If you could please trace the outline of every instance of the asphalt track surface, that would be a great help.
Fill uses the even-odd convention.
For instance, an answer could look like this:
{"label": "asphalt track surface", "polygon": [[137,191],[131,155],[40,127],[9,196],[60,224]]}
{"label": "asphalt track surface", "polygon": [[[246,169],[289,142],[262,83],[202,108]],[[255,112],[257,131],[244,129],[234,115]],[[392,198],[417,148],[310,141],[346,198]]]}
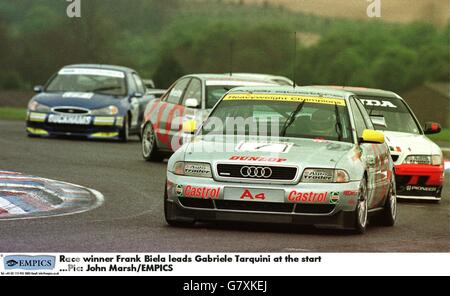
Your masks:
{"label": "asphalt track surface", "polygon": [[[365,235],[357,235],[347,232],[280,225],[231,223],[219,224],[215,223],[201,224],[191,228],[174,228],[166,225],[163,215],[163,197],[166,163],[148,163],[141,160],[140,145],[137,139],[126,144],[110,142],[97,142],[63,139],[33,139],[25,137],[24,122],[0,121],[0,170],[13,171],[73,183],[100,191],[106,199],[102,206],[91,211],[75,215],[26,220],[0,222],[0,252],[210,252],[419,252],[450,252],[449,205],[449,184],[445,189],[441,203],[425,202],[400,202],[398,221],[394,228],[371,225]],[[448,174],[445,181],[450,184]]]}

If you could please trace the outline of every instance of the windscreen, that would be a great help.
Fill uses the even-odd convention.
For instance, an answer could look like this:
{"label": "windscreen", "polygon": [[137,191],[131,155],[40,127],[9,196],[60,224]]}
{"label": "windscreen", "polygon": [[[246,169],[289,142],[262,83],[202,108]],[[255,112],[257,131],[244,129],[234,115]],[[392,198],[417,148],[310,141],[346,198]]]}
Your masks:
{"label": "windscreen", "polygon": [[371,97],[365,97],[359,96],[361,101],[370,115],[383,115],[385,119],[386,123],[386,128],[378,128],[383,130],[416,134],[420,134],[420,129],[418,125],[414,119],[411,113],[405,104],[401,99],[395,98]]}
{"label": "windscreen", "polygon": [[352,133],[346,104],[344,100],[292,95],[250,94],[228,94],[213,111],[203,127],[202,134],[248,135],[271,136],[320,139],[339,141],[352,142]]}
{"label": "windscreen", "polygon": [[117,96],[125,96],[127,91],[126,86],[125,76],[122,72],[116,71],[104,70],[98,69],[63,69],[51,80],[47,86],[46,91],[51,92],[88,92],[108,95]]}

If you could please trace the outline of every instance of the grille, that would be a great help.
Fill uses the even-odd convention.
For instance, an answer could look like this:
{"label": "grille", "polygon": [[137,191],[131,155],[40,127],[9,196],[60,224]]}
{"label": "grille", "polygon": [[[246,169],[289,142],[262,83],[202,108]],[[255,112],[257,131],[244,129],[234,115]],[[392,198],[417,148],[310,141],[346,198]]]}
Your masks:
{"label": "grille", "polygon": [[72,125],[68,124],[59,124],[47,123],[46,125],[51,131],[67,133],[88,133],[89,131],[89,126]]}
{"label": "grille", "polygon": [[397,186],[404,185],[408,184],[410,181],[412,177],[411,175],[396,175],[395,179],[396,179]]}
{"label": "grille", "polygon": [[179,197],[178,199],[183,206],[188,207],[198,208],[213,209],[214,207],[214,205],[212,200],[205,199],[201,199],[189,198]]}
{"label": "grille", "polygon": [[[274,180],[293,181],[297,174],[297,168],[289,167],[266,166],[260,165],[246,165],[224,164],[217,164],[217,172],[220,177],[233,178],[237,178],[267,180]],[[252,172],[246,176],[245,172],[243,176],[242,170],[247,171],[247,168],[251,168]],[[259,171],[255,172],[256,168]],[[262,169],[265,169],[264,174]]]}
{"label": "grille", "polygon": [[295,213],[312,214],[326,214],[330,213],[335,209],[335,205],[329,204],[297,204],[295,209]]}
{"label": "grille", "polygon": [[[396,175],[396,181],[397,185],[406,185],[413,181],[412,178],[415,176],[409,175]],[[426,186],[427,182],[428,182],[429,176],[420,176],[414,184],[412,184],[410,185]]]}
{"label": "grille", "polygon": [[89,112],[88,110],[84,109],[76,108],[65,107],[61,108],[54,108],[53,111],[58,113],[73,114],[88,114]]}
{"label": "grille", "polygon": [[281,203],[259,202],[238,201],[220,200],[216,200],[215,202],[217,209],[233,210],[244,211],[251,211],[270,212],[274,212],[291,213],[293,210],[293,205],[291,204]]}
{"label": "grille", "polygon": [[428,186],[425,184],[427,184],[429,177],[427,176],[420,176],[418,180],[418,181],[417,185],[420,186]]}

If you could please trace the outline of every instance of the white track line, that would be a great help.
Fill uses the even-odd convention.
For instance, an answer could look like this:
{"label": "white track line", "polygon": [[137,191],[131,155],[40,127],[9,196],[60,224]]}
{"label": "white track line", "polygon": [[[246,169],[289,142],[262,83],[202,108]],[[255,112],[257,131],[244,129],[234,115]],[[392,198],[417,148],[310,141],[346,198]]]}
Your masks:
{"label": "white track line", "polygon": [[403,199],[420,200],[435,201],[439,201],[442,199],[440,198],[435,197],[419,196],[407,196],[397,195],[397,198],[399,199]]}

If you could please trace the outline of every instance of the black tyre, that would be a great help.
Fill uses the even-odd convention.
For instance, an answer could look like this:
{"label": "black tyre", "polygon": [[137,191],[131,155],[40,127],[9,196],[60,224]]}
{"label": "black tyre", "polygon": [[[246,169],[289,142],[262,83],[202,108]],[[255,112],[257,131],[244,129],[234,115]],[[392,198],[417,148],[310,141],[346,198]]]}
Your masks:
{"label": "black tyre", "polygon": [[396,221],[397,213],[397,203],[396,186],[394,178],[390,185],[390,188],[388,192],[385,205],[383,210],[379,218],[380,219],[380,223],[385,226],[394,226]]}
{"label": "black tyre", "polygon": [[124,119],[122,131],[121,129],[119,136],[120,141],[125,143],[128,142],[129,138],[129,120],[127,115]]}
{"label": "black tyre", "polygon": [[358,203],[355,212],[355,232],[359,234],[364,234],[366,231],[368,223],[368,197],[367,182],[366,178],[363,178],[361,182],[359,193]]}
{"label": "black tyre", "polygon": [[147,161],[160,161],[164,160],[162,155],[158,150],[156,138],[155,133],[153,127],[151,123],[147,123],[144,128],[142,134],[141,147],[142,145],[142,152],[143,158]]}
{"label": "black tyre", "polygon": [[164,201],[164,213],[165,219],[167,224],[174,227],[191,227],[195,224],[195,220],[179,220],[174,219],[170,218],[173,217],[172,212],[173,211],[172,206],[173,205],[168,202],[167,187],[167,182],[165,186]]}
{"label": "black tyre", "polygon": [[435,199],[434,203],[439,204],[441,201],[441,199],[443,187],[441,187],[443,186],[439,187],[439,190],[438,188],[435,198],[436,196],[436,201]]}

